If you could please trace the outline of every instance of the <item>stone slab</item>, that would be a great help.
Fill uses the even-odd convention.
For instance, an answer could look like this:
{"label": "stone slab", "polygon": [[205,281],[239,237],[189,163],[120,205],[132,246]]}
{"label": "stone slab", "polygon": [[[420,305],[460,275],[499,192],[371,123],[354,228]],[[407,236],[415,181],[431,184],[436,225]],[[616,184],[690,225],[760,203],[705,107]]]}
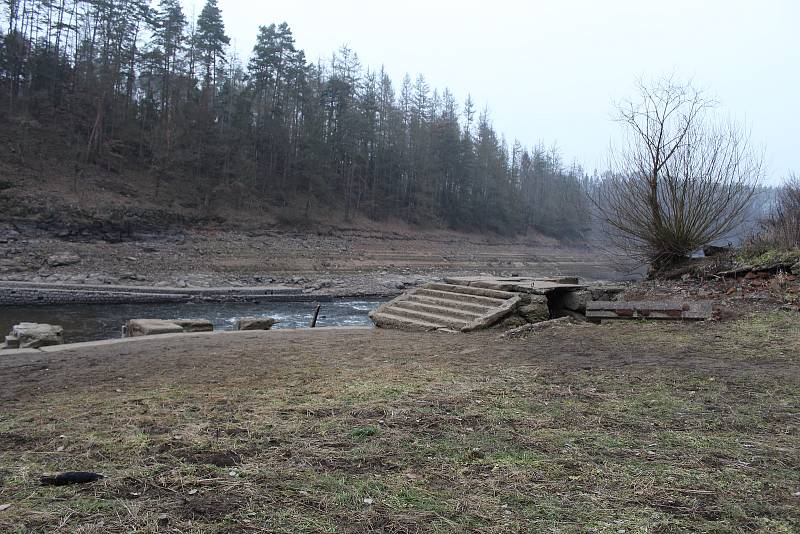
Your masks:
{"label": "stone slab", "polygon": [[123,331],[126,337],[148,336],[153,335],[175,333],[181,333],[185,332],[182,326],[172,321],[159,319],[131,319],[125,325]]}
{"label": "stone slab", "polygon": [[240,331],[265,330],[269,330],[280,321],[270,317],[243,317],[241,318],[237,318],[235,322],[235,330]]}
{"label": "stone slab", "polygon": [[586,287],[575,277],[552,277],[546,278],[524,277],[491,277],[480,276],[476,277],[445,277],[445,282],[455,285],[460,285],[520,293],[546,294],[553,291],[569,291],[582,289]]}
{"label": "stone slab", "polygon": [[691,302],[661,301],[595,301],[586,303],[586,319],[596,322],[603,319],[622,320],[646,319],[669,320],[705,320],[711,318],[713,310],[711,303],[699,301]]}

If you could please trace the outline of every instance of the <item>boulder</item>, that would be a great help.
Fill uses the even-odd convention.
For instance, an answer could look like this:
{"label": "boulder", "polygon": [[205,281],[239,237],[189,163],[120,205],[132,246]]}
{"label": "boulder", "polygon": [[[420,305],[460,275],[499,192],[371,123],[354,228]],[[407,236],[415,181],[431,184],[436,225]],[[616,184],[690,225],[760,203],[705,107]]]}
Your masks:
{"label": "boulder", "polygon": [[125,337],[133,337],[184,332],[184,328],[172,321],[159,319],[132,319],[127,322],[123,329],[123,333]]}
{"label": "boulder", "polygon": [[522,302],[517,311],[518,315],[524,318],[528,323],[535,323],[550,320],[550,315],[547,296],[541,295],[530,295],[528,299],[527,295],[526,300]]}
{"label": "boulder", "polygon": [[599,285],[595,286],[591,286],[587,289],[591,292],[591,300],[595,301],[600,300],[604,300],[611,301],[616,300],[617,297],[627,289],[625,286],[617,285]]}
{"label": "boulder", "polygon": [[47,258],[46,262],[48,266],[53,267],[66,266],[78,263],[82,260],[77,254],[67,252],[63,252],[51,255]]}
{"label": "boulder", "polygon": [[238,318],[235,323],[235,329],[243,331],[248,330],[269,330],[280,321],[269,317],[258,318],[256,317],[245,317],[243,318]]}
{"label": "boulder", "polygon": [[64,343],[63,338],[63,327],[56,325],[23,322],[13,327],[10,333],[6,338],[6,343],[3,348],[39,348],[44,346],[59,345]]}
{"label": "boulder", "polygon": [[711,257],[730,253],[732,249],[730,246],[723,246],[707,245],[702,249],[705,257]]}
{"label": "boulder", "polygon": [[581,312],[585,312],[587,302],[593,300],[591,292],[586,290],[580,290],[576,291],[572,291],[564,293],[560,296],[558,304],[560,308],[563,308],[572,311]]}

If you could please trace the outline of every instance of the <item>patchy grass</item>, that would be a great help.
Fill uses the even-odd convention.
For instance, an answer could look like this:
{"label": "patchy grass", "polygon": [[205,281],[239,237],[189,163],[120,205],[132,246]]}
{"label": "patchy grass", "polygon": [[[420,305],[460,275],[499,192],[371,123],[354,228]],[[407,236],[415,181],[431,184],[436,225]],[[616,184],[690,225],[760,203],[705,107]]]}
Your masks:
{"label": "patchy grass", "polygon": [[[0,516],[3,531],[120,532],[344,532],[367,531],[406,532],[797,532],[800,528],[800,316],[774,312],[716,325],[647,323],[611,325],[512,342],[498,342],[494,335],[450,338],[472,348],[444,353],[448,339],[435,335],[413,337],[408,356],[385,352],[346,366],[333,350],[324,354],[326,365],[313,353],[268,376],[257,376],[235,367],[211,385],[155,377],[143,387],[54,388],[0,412],[0,504],[12,504]],[[42,472],[92,469],[108,477],[91,485],[50,488],[37,485]],[[568,347],[568,356],[543,356],[543,350],[555,350],[561,343]],[[613,349],[613,357],[597,358]]]}
{"label": "patchy grass", "polygon": [[770,244],[764,243],[762,248],[757,242],[742,250],[738,258],[743,263],[747,265],[760,266],[765,266],[781,262],[790,263],[800,260],[800,249],[792,249],[788,250],[776,248]]}

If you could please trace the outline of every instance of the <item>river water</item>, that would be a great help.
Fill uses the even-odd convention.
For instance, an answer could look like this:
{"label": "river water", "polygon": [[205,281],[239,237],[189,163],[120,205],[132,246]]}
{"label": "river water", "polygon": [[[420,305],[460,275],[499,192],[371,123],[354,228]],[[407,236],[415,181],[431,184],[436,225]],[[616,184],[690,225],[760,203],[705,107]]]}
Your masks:
{"label": "river water", "polygon": [[[179,319],[210,319],[214,324],[215,330],[232,330],[237,317],[271,317],[281,320],[272,328],[301,328],[309,325],[315,306],[312,302],[260,303],[137,304],[42,306],[0,306],[0,336],[4,336],[11,331],[12,326],[21,322],[30,322],[54,324],[64,327],[64,340],[68,343],[121,337],[121,327],[127,320],[136,318]],[[343,299],[322,303],[317,326],[372,326],[367,313],[385,302],[381,300]]]}

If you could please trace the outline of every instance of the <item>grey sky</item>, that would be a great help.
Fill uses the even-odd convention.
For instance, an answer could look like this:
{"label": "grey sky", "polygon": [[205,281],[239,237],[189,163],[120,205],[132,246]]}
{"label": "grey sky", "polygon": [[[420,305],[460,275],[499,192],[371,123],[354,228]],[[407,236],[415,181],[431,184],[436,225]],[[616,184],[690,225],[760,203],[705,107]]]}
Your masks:
{"label": "grey sky", "polygon": [[[496,129],[505,134],[510,144],[515,137],[528,146],[540,141],[557,145],[568,162],[574,158],[588,170],[605,168],[607,148],[617,126],[611,119],[613,100],[633,95],[635,79],[672,73],[705,88],[722,103],[724,111],[750,126],[754,143],[764,148],[769,178],[774,182],[791,170],[800,173],[800,28],[800,0],[684,0],[656,1],[634,0],[460,1],[296,0],[254,2],[239,0],[219,0],[228,32],[239,55],[249,57],[259,25],[287,21],[310,60],[325,59],[343,43],[351,47],[367,67],[385,66],[397,86],[405,73],[423,73],[433,88],[449,87],[461,102],[470,92],[480,108],[487,104]],[[203,0],[188,0],[188,15],[201,9]]]}

